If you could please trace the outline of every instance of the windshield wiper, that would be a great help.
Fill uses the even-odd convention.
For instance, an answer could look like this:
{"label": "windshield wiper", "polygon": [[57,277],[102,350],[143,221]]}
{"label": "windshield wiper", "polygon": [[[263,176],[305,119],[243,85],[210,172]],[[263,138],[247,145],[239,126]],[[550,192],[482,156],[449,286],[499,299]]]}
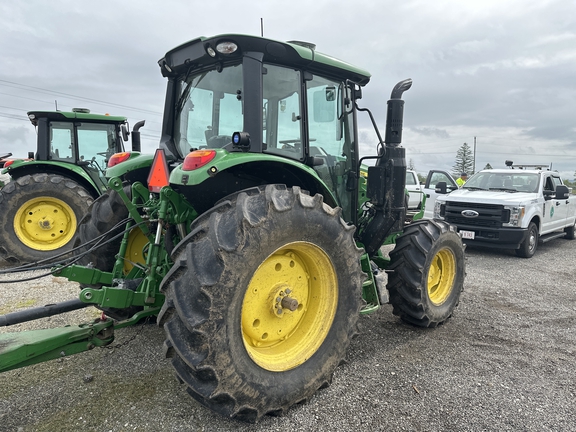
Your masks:
{"label": "windshield wiper", "polygon": [[509,192],[513,193],[515,192],[519,192],[515,189],[511,188],[498,187],[496,188],[489,188],[489,190],[495,190]]}
{"label": "windshield wiper", "polygon": [[486,189],[478,187],[470,186],[463,186],[463,189],[476,190],[481,190],[485,191]]}

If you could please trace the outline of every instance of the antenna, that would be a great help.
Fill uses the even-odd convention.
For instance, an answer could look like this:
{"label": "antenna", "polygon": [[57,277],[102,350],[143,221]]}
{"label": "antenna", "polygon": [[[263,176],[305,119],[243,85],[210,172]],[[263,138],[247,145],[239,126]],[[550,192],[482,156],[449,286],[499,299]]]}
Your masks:
{"label": "antenna", "polygon": [[57,100],[53,101],[55,102],[55,110],[58,111]]}
{"label": "antenna", "polygon": [[265,36],[264,35],[263,24],[263,18],[261,18],[261,37]]}

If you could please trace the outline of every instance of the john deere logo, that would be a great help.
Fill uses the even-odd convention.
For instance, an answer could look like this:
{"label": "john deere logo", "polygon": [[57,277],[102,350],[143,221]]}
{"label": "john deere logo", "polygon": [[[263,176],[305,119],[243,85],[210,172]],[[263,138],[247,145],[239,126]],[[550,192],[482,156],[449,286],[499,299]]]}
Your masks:
{"label": "john deere logo", "polygon": [[474,218],[479,216],[479,214],[477,211],[471,210],[463,210],[461,213],[464,217],[469,218]]}

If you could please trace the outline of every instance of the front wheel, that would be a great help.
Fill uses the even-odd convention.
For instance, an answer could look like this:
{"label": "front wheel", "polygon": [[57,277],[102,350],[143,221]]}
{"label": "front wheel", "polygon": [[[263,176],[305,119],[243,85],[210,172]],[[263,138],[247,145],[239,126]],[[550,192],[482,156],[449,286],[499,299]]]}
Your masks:
{"label": "front wheel", "polygon": [[575,223],[571,226],[564,229],[565,233],[565,238],[569,240],[574,240],[576,237],[575,233],[576,225],[576,220]]}
{"label": "front wheel", "polygon": [[72,249],[73,239],[76,232],[77,223],[82,217],[93,200],[89,192],[73,180],[59,175],[40,173],[21,177],[13,180],[0,190],[0,224],[3,228],[0,232],[0,255],[7,261],[13,263],[22,263],[33,262],[49,258]]}
{"label": "front wheel", "polygon": [[538,228],[535,223],[531,222],[529,225],[527,235],[525,239],[521,244],[519,248],[515,250],[516,255],[520,257],[527,258],[531,258],[535,254],[538,244],[539,237]]}
{"label": "front wheel", "polygon": [[442,221],[430,220],[423,220],[410,224],[397,239],[395,248],[390,252],[391,264],[389,268],[389,278],[387,286],[390,294],[390,302],[393,306],[393,313],[406,322],[421,327],[434,327],[441,324],[449,318],[458,304],[463,287],[465,272],[464,246],[454,227]]}
{"label": "front wheel", "polygon": [[266,414],[281,414],[294,404],[305,401],[320,388],[329,384],[334,370],[344,358],[346,350],[355,331],[362,301],[361,288],[364,277],[360,264],[360,252],[353,239],[354,228],[345,224],[340,217],[340,211],[324,204],[320,195],[311,197],[295,186],[292,190],[277,184],[240,192],[222,201],[195,221],[191,232],[173,251],[174,266],[166,276],[161,287],[167,298],[158,319],[167,333],[166,350],[180,380],[188,386],[188,392],[203,405],[227,417],[253,422]]}

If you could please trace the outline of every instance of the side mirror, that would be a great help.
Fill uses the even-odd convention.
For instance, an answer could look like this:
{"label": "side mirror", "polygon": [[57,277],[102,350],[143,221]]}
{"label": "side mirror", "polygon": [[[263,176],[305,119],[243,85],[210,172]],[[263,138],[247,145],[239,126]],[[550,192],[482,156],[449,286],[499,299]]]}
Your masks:
{"label": "side mirror", "polygon": [[559,185],[557,186],[556,187],[555,194],[555,198],[560,200],[564,199],[568,199],[569,195],[569,190],[567,186],[563,185]]}
{"label": "side mirror", "polygon": [[448,193],[447,188],[447,183],[444,181],[440,181],[442,182],[438,182],[435,187],[435,192],[439,194],[446,194]]}
{"label": "side mirror", "polygon": [[127,124],[122,124],[121,127],[121,132],[123,140],[126,142],[128,141],[129,134],[128,129],[126,125]]}

